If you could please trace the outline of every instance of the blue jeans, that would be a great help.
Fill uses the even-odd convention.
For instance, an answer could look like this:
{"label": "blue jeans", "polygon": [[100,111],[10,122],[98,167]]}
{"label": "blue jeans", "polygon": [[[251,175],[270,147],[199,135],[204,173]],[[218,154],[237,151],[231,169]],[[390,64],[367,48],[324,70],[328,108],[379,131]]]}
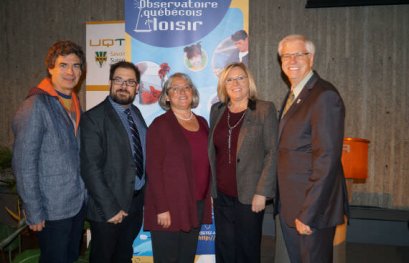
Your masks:
{"label": "blue jeans", "polygon": [[83,206],[78,214],[73,217],[65,219],[49,221],[45,220],[45,228],[36,234],[39,240],[41,254],[39,263],[71,263],[77,260],[80,254],[81,240],[82,238],[85,210]]}

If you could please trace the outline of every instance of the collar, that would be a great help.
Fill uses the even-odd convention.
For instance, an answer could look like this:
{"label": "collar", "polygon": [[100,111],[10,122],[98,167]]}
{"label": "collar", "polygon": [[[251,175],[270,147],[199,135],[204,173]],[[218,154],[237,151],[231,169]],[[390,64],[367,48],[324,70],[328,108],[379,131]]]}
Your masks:
{"label": "collar", "polygon": [[121,113],[125,113],[123,112],[128,108],[132,111],[131,106],[132,105],[128,105],[128,107],[124,107],[125,106],[114,101],[111,97],[112,96],[108,96],[108,99],[111,104],[116,111]]}
{"label": "collar", "polygon": [[293,92],[295,96],[295,98],[297,98],[299,94],[300,94],[304,87],[313,75],[313,71],[311,70],[294,88],[292,87],[291,89]]}
{"label": "collar", "polygon": [[[59,97],[57,92],[53,86],[50,78],[47,77],[42,80],[38,86],[39,89],[43,91],[49,95],[58,99],[62,106],[63,105],[64,105],[61,98]],[[75,120],[75,132],[76,134],[79,126],[81,111],[79,100],[75,92],[72,92],[71,97],[72,95],[72,100],[71,111],[75,112],[76,117]]]}
{"label": "collar", "polygon": [[[248,100],[248,104],[247,108],[253,111],[254,110],[256,109],[256,103],[257,105],[256,99],[250,99]],[[227,107],[227,103],[220,103],[218,107],[218,109],[222,108],[223,107]]]}
{"label": "collar", "polygon": [[244,52],[239,52],[239,60],[242,61],[242,58],[248,54],[248,51]]}

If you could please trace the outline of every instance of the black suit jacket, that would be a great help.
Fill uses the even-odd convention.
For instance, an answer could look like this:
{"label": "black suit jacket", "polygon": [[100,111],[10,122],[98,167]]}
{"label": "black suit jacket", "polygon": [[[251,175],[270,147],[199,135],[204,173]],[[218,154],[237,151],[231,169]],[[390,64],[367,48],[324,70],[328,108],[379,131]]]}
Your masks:
{"label": "black suit jacket", "polygon": [[[343,101],[335,87],[330,83],[320,78],[315,72],[282,119],[280,115],[278,142],[278,178],[280,205],[280,213],[288,226],[295,226],[294,221],[297,217],[305,224],[317,229],[329,227],[343,223],[344,217],[348,210],[346,188],[341,159],[344,131],[344,124],[345,110]],[[284,100],[282,110],[285,104]]]}
{"label": "black suit jacket", "polygon": [[[118,115],[110,102],[108,98],[92,109],[83,114],[80,125],[81,133],[81,149],[80,153],[81,161],[81,174],[88,192],[87,218],[94,221],[105,222],[117,214],[120,210],[129,211],[130,206],[134,192],[134,187],[136,172],[135,164],[133,160],[127,132]],[[139,121],[143,127],[138,127],[143,148],[145,147],[145,143],[146,125],[140,112],[133,104],[132,106],[138,115]]]}

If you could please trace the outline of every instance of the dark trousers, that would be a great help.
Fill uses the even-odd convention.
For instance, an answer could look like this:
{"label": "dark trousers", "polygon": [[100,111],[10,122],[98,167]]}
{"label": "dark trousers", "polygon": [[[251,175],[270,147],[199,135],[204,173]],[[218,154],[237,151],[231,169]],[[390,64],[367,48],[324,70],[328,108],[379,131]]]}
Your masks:
{"label": "dark trousers", "polygon": [[39,263],[71,263],[77,260],[80,254],[80,250],[83,230],[85,210],[83,207],[78,214],[70,218],[59,220],[45,221],[45,228],[36,234],[39,240],[41,254]]}
{"label": "dark trousers", "polygon": [[90,263],[130,263],[133,256],[133,243],[139,232],[142,224],[143,214],[143,191],[138,191],[133,197],[130,210],[121,223],[117,224],[102,222],[90,221],[91,228]]}
{"label": "dark trousers", "polygon": [[[151,231],[151,235],[154,263],[193,263],[195,258],[197,248],[198,238],[200,230],[200,226],[197,228],[192,228],[189,232],[179,231],[175,232],[165,231]],[[204,201],[197,201],[198,213],[198,217],[200,221],[203,214],[203,209]]]}
{"label": "dark trousers", "polygon": [[228,196],[218,192],[218,197],[214,201],[214,211],[216,234],[215,242],[216,262],[221,263],[247,263],[249,262],[256,263],[260,262],[260,248],[262,232],[262,224],[264,212],[254,213],[251,209],[251,205],[246,205],[239,202],[237,198]]}
{"label": "dark trousers", "polygon": [[335,234],[335,227],[326,228],[322,229],[312,229],[313,234],[309,235],[299,235],[295,227],[291,227],[287,225],[280,215],[279,215],[284,240],[286,245],[290,260],[293,263],[333,263],[333,241]]}

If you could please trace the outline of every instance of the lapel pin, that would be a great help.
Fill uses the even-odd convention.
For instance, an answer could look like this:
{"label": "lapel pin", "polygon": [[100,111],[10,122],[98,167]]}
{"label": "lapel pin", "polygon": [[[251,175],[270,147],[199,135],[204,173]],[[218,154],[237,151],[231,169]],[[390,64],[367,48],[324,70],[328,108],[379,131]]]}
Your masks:
{"label": "lapel pin", "polygon": [[301,99],[297,99],[297,103],[296,101],[297,104],[301,103]]}

